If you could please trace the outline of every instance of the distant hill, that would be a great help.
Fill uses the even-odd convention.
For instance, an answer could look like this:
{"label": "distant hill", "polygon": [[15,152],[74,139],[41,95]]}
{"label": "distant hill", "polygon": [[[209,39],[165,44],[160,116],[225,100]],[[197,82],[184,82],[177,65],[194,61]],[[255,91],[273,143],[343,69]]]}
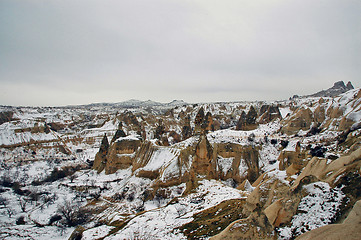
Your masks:
{"label": "distant hill", "polygon": [[168,103],[163,103],[157,102],[150,100],[144,101],[133,99],[125,101],[116,103],[94,103],[86,105],[82,105],[88,107],[98,107],[107,106],[111,107],[128,108],[155,107],[163,107],[167,108],[168,107],[172,107],[185,105],[189,104],[181,100],[174,100]]}

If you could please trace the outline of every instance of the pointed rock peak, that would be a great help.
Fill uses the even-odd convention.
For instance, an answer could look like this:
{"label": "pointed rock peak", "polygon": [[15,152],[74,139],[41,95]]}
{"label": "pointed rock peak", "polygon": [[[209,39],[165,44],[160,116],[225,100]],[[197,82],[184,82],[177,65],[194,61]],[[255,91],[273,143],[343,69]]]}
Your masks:
{"label": "pointed rock peak", "polygon": [[304,97],[334,97],[338,95],[346,92],[354,88],[350,82],[347,83],[347,87],[343,81],[339,81],[334,83],[333,87],[329,88],[330,89],[320,91],[314,94],[308,95]]}
{"label": "pointed rock peak", "polygon": [[116,140],[122,137],[126,137],[126,135],[122,128],[123,127],[118,126],[118,129],[113,137],[111,141],[111,143],[115,142]]}
{"label": "pointed rock peak", "polygon": [[201,107],[198,112],[195,119],[195,125],[199,125],[203,122],[204,116],[205,116],[203,107]]}
{"label": "pointed rock peak", "polygon": [[249,113],[255,114],[253,113],[257,114],[257,113],[254,107],[251,105],[249,111]]}
{"label": "pointed rock peak", "polygon": [[343,81],[337,81],[339,82],[335,82],[333,87],[331,88],[336,89],[341,89],[346,88],[346,87]]}
{"label": "pointed rock peak", "polygon": [[354,89],[353,85],[352,85],[351,81],[348,81],[348,82],[346,86],[347,89],[350,90]]}
{"label": "pointed rock peak", "polygon": [[257,112],[253,106],[251,106],[248,113],[247,114],[247,123],[249,124],[253,124],[255,123],[256,119],[258,116]]}
{"label": "pointed rock peak", "polygon": [[198,112],[197,115],[198,116],[203,118],[205,114],[204,115],[204,111],[203,107],[201,107]]}
{"label": "pointed rock peak", "polygon": [[109,144],[108,139],[106,133],[105,133],[100,146],[99,152],[107,152],[109,147]]}

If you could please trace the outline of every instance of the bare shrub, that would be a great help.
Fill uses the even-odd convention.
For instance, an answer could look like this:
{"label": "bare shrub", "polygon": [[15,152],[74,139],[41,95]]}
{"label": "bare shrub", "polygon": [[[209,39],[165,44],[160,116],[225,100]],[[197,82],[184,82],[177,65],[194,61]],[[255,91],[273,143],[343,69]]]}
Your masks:
{"label": "bare shrub", "polygon": [[84,223],[88,220],[89,216],[89,212],[88,212],[83,208],[80,207],[80,206],[69,201],[65,201],[63,204],[59,205],[57,211],[60,216],[65,220],[64,224],[70,227],[79,225]]}
{"label": "bare shrub", "polygon": [[20,197],[19,196],[18,200],[20,207],[22,211],[22,212],[26,212],[26,207],[28,203],[28,200]]}

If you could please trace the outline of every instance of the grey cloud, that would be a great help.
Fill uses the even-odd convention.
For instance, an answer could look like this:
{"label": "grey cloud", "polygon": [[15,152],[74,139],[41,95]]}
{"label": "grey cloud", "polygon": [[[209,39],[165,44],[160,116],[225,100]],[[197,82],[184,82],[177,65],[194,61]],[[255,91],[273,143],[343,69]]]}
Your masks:
{"label": "grey cloud", "polygon": [[[0,82],[2,86],[0,104],[29,104],[58,105],[105,101],[122,101],[130,98],[149,99],[166,102],[178,97],[190,102],[219,100],[275,99],[286,98],[293,94],[309,93],[328,87],[338,80],[352,81],[355,86],[360,86],[361,38],[360,20],[361,3],[355,0],[345,1],[268,1],[264,0],[220,1],[199,0],[193,1],[167,1],[163,0],[147,1],[117,1],[113,0],[99,1],[92,0],[88,1],[34,1],[2,0],[0,4]],[[14,100],[13,90],[30,91]]]}

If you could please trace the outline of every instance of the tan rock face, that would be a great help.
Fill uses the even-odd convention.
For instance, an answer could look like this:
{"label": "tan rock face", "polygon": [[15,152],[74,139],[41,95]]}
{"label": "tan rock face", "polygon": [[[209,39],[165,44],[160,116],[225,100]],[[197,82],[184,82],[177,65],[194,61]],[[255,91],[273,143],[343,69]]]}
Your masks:
{"label": "tan rock face", "polygon": [[302,108],[298,110],[298,111],[294,116],[285,123],[285,125],[281,130],[282,132],[287,134],[289,135],[297,133],[300,130],[309,130],[313,122],[313,115],[312,111],[308,108]]}
{"label": "tan rock face", "polygon": [[289,186],[286,182],[275,177],[273,173],[269,172],[261,175],[253,185],[255,188],[247,198],[241,215],[247,217],[236,221],[231,224],[219,234],[210,239],[277,239],[277,235],[274,230],[277,227],[289,222],[294,214],[296,213],[298,205],[302,197],[302,193],[290,191]]}
{"label": "tan rock face", "polygon": [[156,149],[156,145],[155,147],[151,142],[145,141],[146,142],[142,142],[135,156],[133,163],[133,168],[132,170],[134,171],[139,168],[144,167],[149,161],[152,155]]}
{"label": "tan rock face", "polygon": [[243,130],[244,127],[246,123],[246,114],[243,110],[241,114],[241,115],[238,121],[236,126],[236,130]]}
{"label": "tan rock face", "polygon": [[315,157],[311,159],[292,185],[291,189],[294,190],[296,189],[302,180],[304,178],[308,176],[313,176],[320,180],[330,184],[330,186],[336,186],[339,179],[338,177],[346,172],[351,171],[354,169],[357,170],[361,167],[361,148],[348,155],[341,157],[335,160],[328,164],[326,159],[319,159]]}
{"label": "tan rock face", "polygon": [[299,171],[305,166],[307,157],[307,152],[305,151],[301,151],[301,147],[298,141],[295,151],[282,151],[278,159],[279,161],[279,169],[281,170],[285,170],[292,165],[292,170],[293,168],[296,172],[295,173]]}
{"label": "tan rock face", "polygon": [[267,216],[268,220],[272,225],[278,227],[280,223],[280,218],[283,216],[280,216],[280,213],[283,208],[282,202],[283,198],[281,198],[273,203],[264,210],[265,215]]}
{"label": "tan rock face", "polygon": [[350,129],[351,127],[355,122],[345,117],[343,117],[340,122],[338,128],[338,130],[343,131]]}
{"label": "tan rock face", "polygon": [[197,133],[203,134],[204,132],[213,131],[215,130],[215,125],[214,127],[212,115],[209,111],[205,116],[205,114],[203,108],[204,107],[201,107],[198,112],[195,118],[194,125],[195,123],[195,127],[194,132]]}
{"label": "tan rock face", "polygon": [[255,147],[251,146],[244,146],[242,150],[242,159],[244,159],[246,164],[248,168],[248,173],[247,178],[252,184],[258,178],[260,174],[259,163],[259,149]]}
{"label": "tan rock face", "polygon": [[195,150],[195,154],[194,159],[192,163],[192,171],[197,174],[201,175],[205,175],[208,177],[213,177],[215,174],[216,169],[216,165],[214,161],[213,160],[213,149],[211,145],[205,135],[201,135],[198,143]]}
{"label": "tan rock face", "polygon": [[314,113],[314,118],[315,122],[316,122],[320,124],[324,122],[325,120],[326,115],[325,110],[325,108],[324,107],[319,105],[315,110]]}
{"label": "tan rock face", "polygon": [[138,120],[136,116],[131,112],[129,111],[127,111],[121,114],[117,117],[120,122],[127,126],[128,132],[129,130],[137,132],[137,134],[141,135],[145,140],[145,134],[144,129],[141,124]]}
{"label": "tan rock face", "polygon": [[335,108],[331,107],[327,110],[327,115],[332,119],[338,118],[342,116],[343,115],[343,111],[340,108],[336,107]]}
{"label": "tan rock face", "polygon": [[141,144],[141,140],[127,139],[123,139],[125,140],[117,141],[110,147],[109,152],[107,155],[107,161],[105,167],[105,172],[106,174],[110,174],[115,172],[119,169],[124,169],[128,168],[133,165],[132,164],[135,157],[137,151]]}
{"label": "tan rock face", "polygon": [[212,114],[209,112],[208,112],[205,117],[204,119],[202,128],[207,131],[214,131],[214,128]]}
{"label": "tan rock face", "polygon": [[105,134],[102,140],[99,151],[96,155],[95,158],[93,165],[93,169],[97,170],[98,172],[98,173],[104,170],[106,162],[107,162],[107,156],[109,148],[109,145],[108,140],[106,134]]}
{"label": "tan rock face", "polygon": [[261,116],[259,120],[259,123],[262,124],[268,123],[275,120],[276,119],[282,119],[282,117],[278,107],[277,106],[263,105],[261,108],[260,114]]}

